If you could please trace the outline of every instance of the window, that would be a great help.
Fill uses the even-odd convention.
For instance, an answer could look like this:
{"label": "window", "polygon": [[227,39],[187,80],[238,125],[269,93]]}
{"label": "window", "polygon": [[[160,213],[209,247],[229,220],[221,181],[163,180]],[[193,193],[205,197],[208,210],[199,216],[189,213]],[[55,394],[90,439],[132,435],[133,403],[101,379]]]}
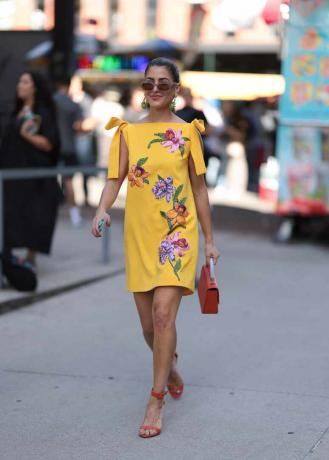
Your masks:
{"label": "window", "polygon": [[53,24],[54,8],[54,0],[0,0],[0,30],[43,30],[52,28]]}

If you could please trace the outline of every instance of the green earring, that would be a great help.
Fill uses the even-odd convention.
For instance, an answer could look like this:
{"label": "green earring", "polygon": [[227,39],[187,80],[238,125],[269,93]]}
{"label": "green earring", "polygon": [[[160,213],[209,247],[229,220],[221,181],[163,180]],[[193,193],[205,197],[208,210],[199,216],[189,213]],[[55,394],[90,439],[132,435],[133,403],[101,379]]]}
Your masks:
{"label": "green earring", "polygon": [[173,112],[175,112],[176,108],[176,97],[171,101],[170,106],[170,110]]}
{"label": "green earring", "polygon": [[146,101],[145,96],[141,104],[141,108],[144,110],[148,109],[149,107],[149,105]]}

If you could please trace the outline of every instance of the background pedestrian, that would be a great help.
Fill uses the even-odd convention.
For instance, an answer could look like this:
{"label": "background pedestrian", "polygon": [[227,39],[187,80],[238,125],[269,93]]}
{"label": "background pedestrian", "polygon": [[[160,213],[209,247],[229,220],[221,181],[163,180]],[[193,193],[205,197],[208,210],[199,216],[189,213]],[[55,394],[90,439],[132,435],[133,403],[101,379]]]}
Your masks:
{"label": "background pedestrian", "polygon": [[[72,100],[68,93],[70,85],[70,78],[63,78],[61,81],[57,82],[57,90],[54,96],[56,107],[58,124],[60,136],[60,152],[59,163],[64,166],[77,166],[78,164],[76,145],[76,135],[81,129],[81,125],[83,117],[81,107]],[[65,196],[70,208],[70,218],[73,226],[80,226],[82,222],[80,211],[76,204],[73,186],[73,175],[63,178]]]}
{"label": "background pedestrian", "polygon": [[[69,93],[75,103],[79,104],[82,114],[81,130],[76,133],[76,148],[78,164],[82,166],[96,166],[97,154],[95,134],[95,129],[97,125],[97,120],[92,115],[93,98],[85,91],[83,83],[81,79],[77,74],[72,78]],[[87,207],[89,204],[88,180],[90,176],[89,174],[84,174],[83,178],[84,200]]]}
{"label": "background pedestrian", "polygon": [[[55,166],[58,160],[59,140],[54,103],[46,80],[41,74],[27,70],[20,77],[16,89],[16,98],[15,107],[8,125],[5,130],[0,152],[0,168],[35,168]],[[9,250],[19,247],[27,248],[26,260],[35,265],[35,252],[50,253],[52,239],[54,231],[59,201],[61,196],[56,178],[42,178],[44,179],[10,180],[5,182],[4,191],[4,219],[5,223],[4,236],[5,249]]]}

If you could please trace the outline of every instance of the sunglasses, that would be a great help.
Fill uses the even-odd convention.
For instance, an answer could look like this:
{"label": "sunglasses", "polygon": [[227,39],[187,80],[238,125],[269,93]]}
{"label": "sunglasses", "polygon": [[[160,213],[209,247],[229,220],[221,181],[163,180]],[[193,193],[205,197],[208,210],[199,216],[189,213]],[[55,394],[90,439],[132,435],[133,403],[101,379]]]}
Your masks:
{"label": "sunglasses", "polygon": [[156,84],[156,83],[151,80],[143,80],[141,84],[141,88],[145,91],[150,91],[157,87],[159,91],[169,91],[172,87],[176,85],[176,83],[164,82],[160,82]]}

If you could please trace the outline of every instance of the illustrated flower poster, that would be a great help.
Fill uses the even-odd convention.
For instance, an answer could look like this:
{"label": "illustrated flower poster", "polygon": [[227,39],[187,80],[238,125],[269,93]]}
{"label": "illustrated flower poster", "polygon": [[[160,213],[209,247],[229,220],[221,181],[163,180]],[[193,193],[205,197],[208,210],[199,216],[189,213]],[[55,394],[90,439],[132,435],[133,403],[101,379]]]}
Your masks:
{"label": "illustrated flower poster", "polygon": [[286,27],[285,42],[286,46],[283,64],[283,69],[286,85],[285,92],[280,101],[280,121],[277,145],[277,155],[280,166],[280,174],[278,212],[285,215],[291,214],[312,215],[325,215],[329,213],[329,0],[295,0],[291,5],[291,15]]}

